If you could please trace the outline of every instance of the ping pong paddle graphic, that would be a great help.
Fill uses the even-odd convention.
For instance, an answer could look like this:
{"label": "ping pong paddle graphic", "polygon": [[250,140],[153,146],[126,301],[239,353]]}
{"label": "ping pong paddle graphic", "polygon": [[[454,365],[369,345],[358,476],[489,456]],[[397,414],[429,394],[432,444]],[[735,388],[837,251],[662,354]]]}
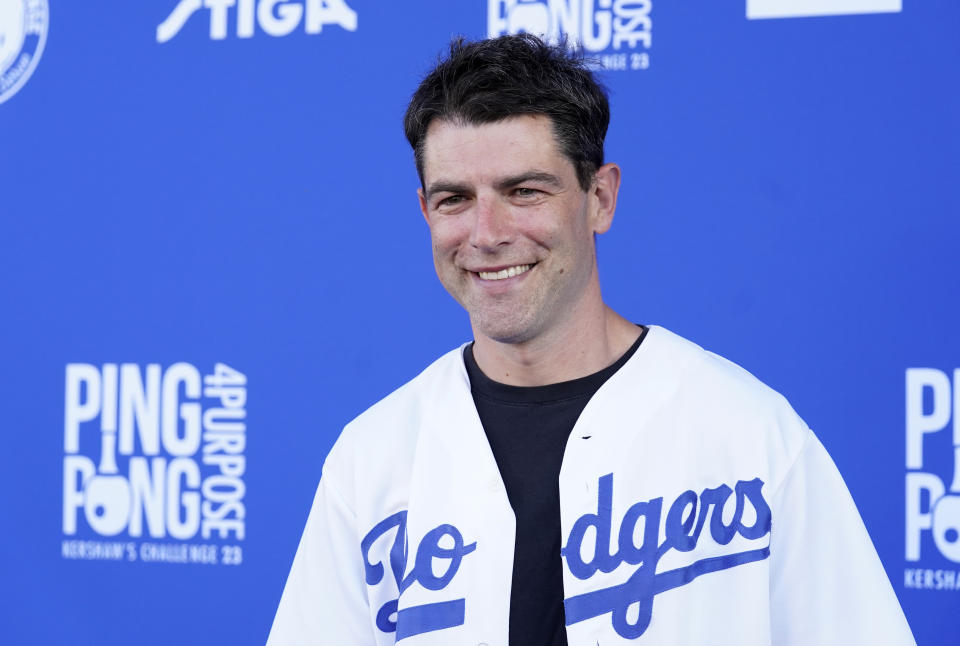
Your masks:
{"label": "ping pong paddle graphic", "polygon": [[[954,470],[953,479],[949,492],[939,498],[932,504],[932,531],[936,546],[943,556],[955,562],[960,562],[960,422],[957,418],[960,413],[956,404],[953,411],[954,419]],[[960,405],[960,396],[955,396],[955,402]],[[953,387],[960,388],[960,382]]]}
{"label": "ping pong paddle graphic", "polygon": [[84,503],[88,521],[93,529],[98,533],[105,536],[116,535],[126,528],[130,516],[131,496],[128,480],[120,475],[116,462],[117,440],[117,391],[118,383],[117,366],[108,364],[103,367],[102,382],[101,431],[101,453],[97,474],[88,479],[84,488],[85,498]]}

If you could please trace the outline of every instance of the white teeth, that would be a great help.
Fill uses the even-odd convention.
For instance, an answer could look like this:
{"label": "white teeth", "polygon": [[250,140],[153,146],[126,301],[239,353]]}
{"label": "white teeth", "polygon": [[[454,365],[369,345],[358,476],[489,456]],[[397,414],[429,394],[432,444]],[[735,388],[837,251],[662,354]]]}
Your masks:
{"label": "white teeth", "polygon": [[481,279],[488,280],[501,280],[507,278],[516,276],[529,270],[533,266],[529,264],[512,267],[495,272],[488,272],[482,271],[478,272]]}

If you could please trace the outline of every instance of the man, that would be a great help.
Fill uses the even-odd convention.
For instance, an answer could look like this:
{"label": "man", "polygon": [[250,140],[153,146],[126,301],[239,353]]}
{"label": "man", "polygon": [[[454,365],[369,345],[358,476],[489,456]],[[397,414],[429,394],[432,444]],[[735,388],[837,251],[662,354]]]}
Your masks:
{"label": "man", "polygon": [[475,342],[451,352],[348,425],[327,458],[318,491],[271,632],[270,645],[290,644],[603,645],[618,643],[758,645],[913,644],[911,633],[846,488],[822,446],[784,400],[744,371],[659,327],[637,327],[602,303],[593,238],[611,227],[620,181],[619,167],[602,159],[609,114],[606,96],[578,56],[529,36],[511,36],[470,44],[458,43],[415,92],[404,121],[421,180],[420,205],[430,230],[437,273],[446,288],[469,314]]}

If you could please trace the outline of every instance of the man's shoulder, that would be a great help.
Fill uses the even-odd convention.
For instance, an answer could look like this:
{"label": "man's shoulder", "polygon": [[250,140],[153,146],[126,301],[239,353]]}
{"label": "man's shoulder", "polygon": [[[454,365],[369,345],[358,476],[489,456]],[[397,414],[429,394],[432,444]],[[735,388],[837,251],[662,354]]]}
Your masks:
{"label": "man's shoulder", "polygon": [[364,429],[382,428],[385,423],[395,427],[402,421],[403,425],[415,427],[423,414],[438,403],[437,399],[459,384],[468,389],[469,383],[463,364],[462,353],[463,345],[442,355],[428,366],[416,376],[371,406],[347,424],[345,431],[360,432]]}
{"label": "man's shoulder", "polygon": [[784,396],[735,363],[724,358],[662,328],[652,328],[646,343],[651,342],[647,353],[649,374],[644,377],[641,367],[635,369],[638,378],[631,385],[659,389],[661,394],[652,398],[636,398],[655,402],[663,414],[657,418],[659,422],[693,433],[705,443],[716,446],[735,447],[746,455],[764,456],[771,464],[771,470],[781,476],[798,455],[812,432]]}
{"label": "man's shoulder", "polygon": [[463,365],[462,346],[442,355],[416,376],[371,406],[346,425],[325,460],[324,472],[357,464],[358,459],[370,466],[388,463],[398,465],[412,460],[420,430],[437,408],[449,400],[451,392],[462,387],[469,394],[469,382]]}
{"label": "man's shoulder", "polygon": [[759,414],[769,413],[798,416],[785,397],[738,364],[664,328],[652,327],[650,334],[656,362],[663,366],[666,374],[677,381],[677,388],[692,389],[707,397],[708,401],[722,403],[728,406],[736,404]]}

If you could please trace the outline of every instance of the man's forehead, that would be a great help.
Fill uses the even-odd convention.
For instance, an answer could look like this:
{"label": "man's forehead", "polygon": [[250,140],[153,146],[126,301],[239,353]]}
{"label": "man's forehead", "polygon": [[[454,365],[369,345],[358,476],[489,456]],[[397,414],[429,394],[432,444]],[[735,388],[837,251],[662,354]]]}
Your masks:
{"label": "man's forehead", "polygon": [[487,123],[470,123],[454,119],[435,119],[428,128],[424,141],[423,166],[425,184],[454,173],[465,173],[488,176],[492,179],[527,171],[533,165],[543,167],[570,164],[562,153],[553,130],[552,120],[545,115],[518,115]]}

